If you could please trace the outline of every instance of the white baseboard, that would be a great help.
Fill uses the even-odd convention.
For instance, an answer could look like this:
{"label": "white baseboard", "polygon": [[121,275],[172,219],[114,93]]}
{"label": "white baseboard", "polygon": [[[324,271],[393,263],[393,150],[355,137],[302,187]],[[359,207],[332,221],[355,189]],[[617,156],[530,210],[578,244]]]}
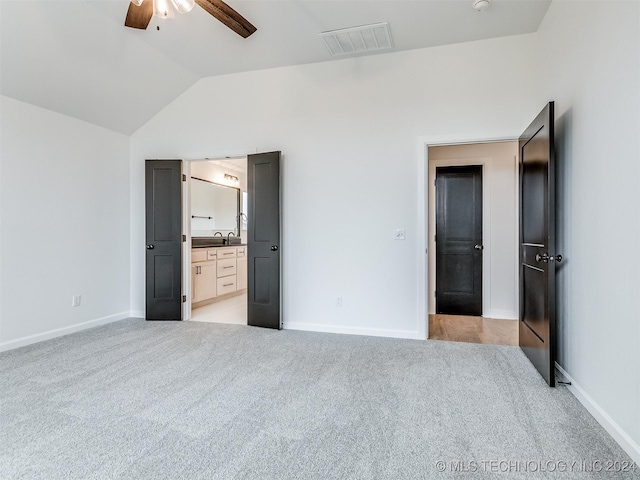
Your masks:
{"label": "white baseboard", "polygon": [[33,335],[22,337],[18,339],[6,342],[0,343],[0,352],[10,350],[51,339],[91,328],[125,319],[131,316],[129,311],[112,315],[56,329]]}
{"label": "white baseboard", "polygon": [[292,330],[312,331],[315,332],[330,333],[371,336],[410,339],[424,339],[417,330],[415,331],[396,330],[356,327],[348,327],[331,325],[317,324],[312,324],[297,322],[285,322],[283,329]]}
{"label": "white baseboard", "polygon": [[518,320],[518,314],[517,312],[502,310],[491,310],[481,315],[485,318],[497,319],[514,320]]}
{"label": "white baseboard", "polygon": [[146,316],[146,315],[145,311],[139,310],[141,311],[136,311],[132,310],[129,314],[130,317],[135,318],[145,318]]}
{"label": "white baseboard", "polygon": [[567,388],[589,412],[598,422],[613,438],[638,466],[640,463],[640,445],[633,440],[622,428],[606,412],[569,374],[556,362],[555,367],[567,381],[571,383]]}

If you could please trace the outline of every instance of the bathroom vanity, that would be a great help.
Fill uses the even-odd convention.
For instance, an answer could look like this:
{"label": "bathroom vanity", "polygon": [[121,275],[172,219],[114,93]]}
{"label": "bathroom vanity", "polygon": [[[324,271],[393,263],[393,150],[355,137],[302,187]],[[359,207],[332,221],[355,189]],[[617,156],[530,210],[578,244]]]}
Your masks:
{"label": "bathroom vanity", "polygon": [[221,246],[192,248],[191,257],[192,285],[192,304],[193,308],[221,299],[244,293],[247,287],[247,245]]}

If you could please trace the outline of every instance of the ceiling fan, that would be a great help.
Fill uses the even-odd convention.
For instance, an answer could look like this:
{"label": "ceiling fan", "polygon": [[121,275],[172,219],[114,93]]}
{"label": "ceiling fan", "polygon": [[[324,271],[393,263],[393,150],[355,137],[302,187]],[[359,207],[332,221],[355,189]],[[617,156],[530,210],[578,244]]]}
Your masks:
{"label": "ceiling fan", "polygon": [[173,18],[174,14],[174,9],[180,13],[186,13],[190,11],[196,3],[202,8],[240,36],[246,38],[255,32],[256,28],[241,15],[222,0],[131,0],[125,21],[125,26],[140,29],[146,29],[153,15],[163,18]]}

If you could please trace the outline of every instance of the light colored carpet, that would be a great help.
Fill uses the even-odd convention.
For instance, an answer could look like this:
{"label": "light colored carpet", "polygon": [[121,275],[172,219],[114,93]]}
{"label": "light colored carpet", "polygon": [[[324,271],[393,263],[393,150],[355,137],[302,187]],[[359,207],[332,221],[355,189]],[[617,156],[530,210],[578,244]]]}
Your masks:
{"label": "light colored carpet", "polygon": [[[148,322],[131,319],[0,354],[1,447],[0,470],[1,479],[312,479],[561,478],[640,478],[637,473],[592,471],[597,462],[631,461],[565,388],[549,389],[517,348],[431,341],[415,341],[264,329],[193,322]],[[578,462],[577,471],[560,472],[557,462]]]}

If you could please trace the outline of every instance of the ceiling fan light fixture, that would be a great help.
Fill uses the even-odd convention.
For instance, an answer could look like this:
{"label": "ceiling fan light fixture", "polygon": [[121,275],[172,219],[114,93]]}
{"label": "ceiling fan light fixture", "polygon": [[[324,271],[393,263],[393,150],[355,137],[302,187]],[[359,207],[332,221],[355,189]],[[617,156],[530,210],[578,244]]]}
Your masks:
{"label": "ceiling fan light fixture", "polygon": [[160,18],[165,19],[171,19],[175,18],[174,9],[171,0],[153,0],[153,15]]}
{"label": "ceiling fan light fixture", "polygon": [[194,7],[195,5],[195,0],[171,0],[172,3],[178,13],[182,14],[190,12]]}

